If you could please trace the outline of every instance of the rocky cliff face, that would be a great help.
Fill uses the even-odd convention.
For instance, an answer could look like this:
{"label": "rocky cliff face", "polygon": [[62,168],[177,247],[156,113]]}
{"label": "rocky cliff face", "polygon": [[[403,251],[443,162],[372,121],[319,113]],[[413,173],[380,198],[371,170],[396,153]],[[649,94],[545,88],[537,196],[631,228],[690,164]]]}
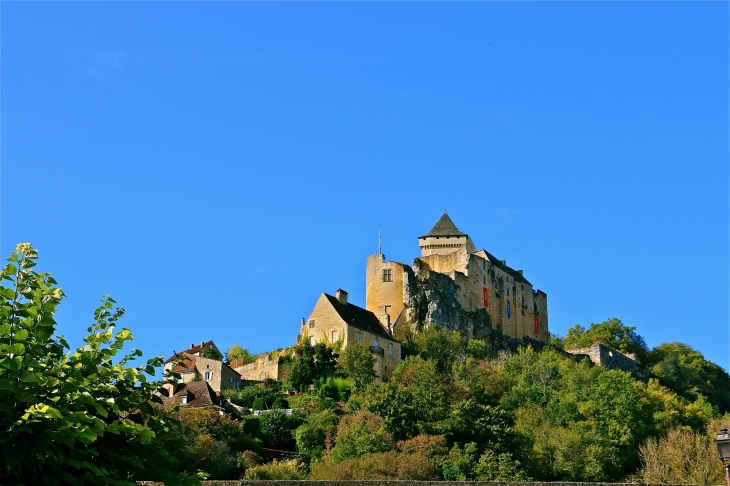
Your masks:
{"label": "rocky cliff face", "polygon": [[431,325],[437,325],[453,330],[465,333],[474,338],[486,337],[487,331],[492,329],[491,319],[486,310],[468,311],[463,310],[459,300],[459,286],[447,275],[427,270],[415,272],[411,267],[407,267],[407,309],[406,319],[411,325],[412,330],[418,332],[426,329]]}
{"label": "rocky cliff face", "polygon": [[[491,317],[485,308],[472,311],[465,311],[460,302],[461,290],[456,282],[448,275],[420,268],[419,260],[415,258],[413,267],[405,266],[406,276],[406,326],[412,332],[421,332],[433,325],[460,332],[474,339],[483,339],[491,349],[498,351],[503,350],[516,352],[519,347],[530,344],[536,349],[542,349],[546,344],[529,338],[517,339],[506,336],[493,324]],[[406,332],[401,327],[400,332]]]}

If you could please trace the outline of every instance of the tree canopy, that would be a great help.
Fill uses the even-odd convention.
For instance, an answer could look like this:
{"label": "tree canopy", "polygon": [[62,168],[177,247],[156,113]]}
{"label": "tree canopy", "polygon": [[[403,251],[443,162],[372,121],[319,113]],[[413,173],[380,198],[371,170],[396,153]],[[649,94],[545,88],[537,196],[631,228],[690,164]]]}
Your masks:
{"label": "tree canopy", "polygon": [[160,383],[147,381],[163,363],[159,355],[136,368],[129,363],[143,354],[135,349],[119,359],[116,354],[133,338],[129,329],[117,329],[117,321],[125,312],[106,296],[94,314],[94,320],[82,345],[73,352],[62,336],[55,336],[55,312],[64,295],[50,274],[34,272],[38,252],[29,244],[20,244],[0,273],[0,417],[0,448],[4,459],[0,468],[0,484],[96,484],[133,485],[138,480],[160,480],[181,483],[195,481],[173,473],[177,459],[166,453],[163,446],[173,422],[153,404]]}

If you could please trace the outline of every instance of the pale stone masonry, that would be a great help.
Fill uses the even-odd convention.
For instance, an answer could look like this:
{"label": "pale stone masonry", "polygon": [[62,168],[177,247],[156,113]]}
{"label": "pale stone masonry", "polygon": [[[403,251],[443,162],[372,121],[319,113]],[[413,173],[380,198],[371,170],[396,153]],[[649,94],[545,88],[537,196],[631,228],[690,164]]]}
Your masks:
{"label": "pale stone masonry", "polygon": [[[165,362],[164,371],[173,370],[180,374],[179,384],[190,383],[196,381],[206,381],[215,393],[219,393],[223,390],[229,388],[238,390],[241,385],[241,376],[222,361],[223,355],[212,340],[195,345],[191,343],[190,348],[180,352],[176,352]],[[214,350],[222,359],[213,359],[206,357],[206,353],[209,349]],[[172,386],[166,385],[168,389],[172,392]]]}
{"label": "pale stone masonry", "polygon": [[[366,261],[366,308],[374,313],[395,338],[400,339],[409,331],[418,331],[433,324],[466,332],[475,338],[487,336],[489,328],[501,331],[506,336],[519,339],[528,338],[549,343],[547,296],[543,291],[534,289],[521,270],[515,270],[484,249],[477,250],[468,234],[459,231],[445,211],[430,232],[418,238],[421,256],[414,259],[412,267],[403,263],[386,261],[382,253],[371,255]],[[449,281],[445,281],[433,273],[448,277]],[[458,306],[462,313],[454,312],[453,306]]]}

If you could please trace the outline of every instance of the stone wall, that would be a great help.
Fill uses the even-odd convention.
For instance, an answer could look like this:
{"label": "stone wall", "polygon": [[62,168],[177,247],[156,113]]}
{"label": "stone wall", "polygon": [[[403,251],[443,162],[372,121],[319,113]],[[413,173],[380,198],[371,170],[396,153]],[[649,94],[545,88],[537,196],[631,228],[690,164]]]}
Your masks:
{"label": "stone wall", "polygon": [[257,358],[253,363],[243,365],[241,360],[235,360],[231,363],[231,367],[238,372],[243,380],[252,381],[264,381],[267,379],[278,380],[279,376],[279,358],[270,354],[265,354]]}
{"label": "stone wall", "polygon": [[[496,482],[474,481],[465,482],[449,481],[387,481],[381,480],[359,481],[318,481],[302,480],[298,481],[288,480],[255,481],[233,480],[219,480],[217,481],[202,481],[202,486],[497,486],[614,486],[628,486],[633,483],[572,482]],[[147,481],[141,481],[136,484],[147,486],[164,486],[164,483]],[[665,486],[677,486],[675,485],[661,485]],[[657,485],[644,485],[648,486],[659,486]]]}
{"label": "stone wall", "polygon": [[633,354],[625,354],[602,343],[595,343],[587,348],[565,349],[566,352],[577,357],[586,356],[596,365],[609,369],[617,369],[631,373],[637,378],[643,381],[648,381],[648,372],[641,367]]}

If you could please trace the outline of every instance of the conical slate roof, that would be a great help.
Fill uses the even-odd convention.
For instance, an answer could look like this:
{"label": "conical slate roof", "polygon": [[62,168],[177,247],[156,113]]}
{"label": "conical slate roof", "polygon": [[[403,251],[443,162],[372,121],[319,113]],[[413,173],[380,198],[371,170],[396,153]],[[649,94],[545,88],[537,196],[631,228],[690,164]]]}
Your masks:
{"label": "conical slate roof", "polygon": [[419,238],[449,236],[467,236],[467,234],[459,231],[451,219],[445,211],[444,213],[431,230],[431,231],[426,234],[419,237]]}

